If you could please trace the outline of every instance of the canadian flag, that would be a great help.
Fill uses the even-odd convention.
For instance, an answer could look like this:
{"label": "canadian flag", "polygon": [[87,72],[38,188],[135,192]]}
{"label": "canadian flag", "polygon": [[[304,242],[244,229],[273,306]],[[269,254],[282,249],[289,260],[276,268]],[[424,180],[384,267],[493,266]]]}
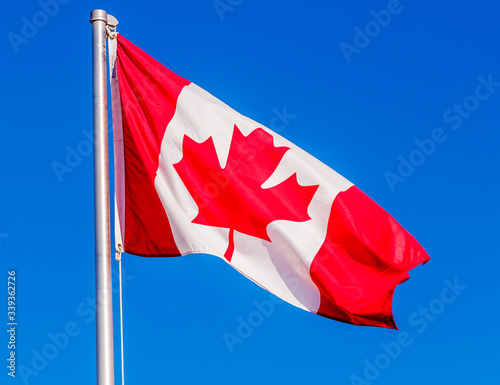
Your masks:
{"label": "canadian flag", "polygon": [[120,35],[116,36],[111,53],[117,219],[116,242],[126,253],[149,257],[176,256],[203,252],[219,257],[256,283],[291,304],[317,314],[351,324],[397,328],[392,313],[392,297],[395,286],[409,278],[408,270],[430,259],[419,243],[386,212],[350,182],[321,162],[266,127],[240,114],[204,90],[172,72]]}

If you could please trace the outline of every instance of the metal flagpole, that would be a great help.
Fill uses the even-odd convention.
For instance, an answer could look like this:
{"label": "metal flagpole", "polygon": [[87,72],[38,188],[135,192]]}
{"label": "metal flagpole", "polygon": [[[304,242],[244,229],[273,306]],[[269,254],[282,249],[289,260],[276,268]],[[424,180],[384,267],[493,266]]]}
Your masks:
{"label": "metal flagpole", "polygon": [[92,25],[93,97],[94,154],[95,235],[96,300],[97,379],[97,385],[114,385],[113,325],[112,305],[111,270],[110,210],[109,197],[108,131],[107,108],[106,46],[106,31],[108,16],[104,10],[93,10],[91,14],[90,21]]}

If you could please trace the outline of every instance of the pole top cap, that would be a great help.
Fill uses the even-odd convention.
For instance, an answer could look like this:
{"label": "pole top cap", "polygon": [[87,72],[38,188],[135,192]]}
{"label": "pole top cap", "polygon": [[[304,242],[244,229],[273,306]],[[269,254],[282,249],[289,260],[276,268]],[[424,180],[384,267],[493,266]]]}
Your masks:
{"label": "pole top cap", "polygon": [[94,21],[103,21],[107,23],[107,13],[106,11],[97,9],[92,11],[90,17],[90,21],[91,25]]}
{"label": "pole top cap", "polygon": [[90,21],[91,25],[94,21],[104,21],[110,28],[115,29],[118,24],[118,20],[113,16],[109,14],[107,14],[107,12],[103,10],[93,10],[91,13],[90,17]]}

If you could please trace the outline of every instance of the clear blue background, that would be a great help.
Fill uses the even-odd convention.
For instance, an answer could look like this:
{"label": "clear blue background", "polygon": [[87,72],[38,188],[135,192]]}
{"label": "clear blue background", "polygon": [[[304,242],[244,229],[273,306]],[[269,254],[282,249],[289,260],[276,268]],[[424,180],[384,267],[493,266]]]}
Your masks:
{"label": "clear blue background", "polygon": [[[120,19],[119,32],[169,68],[201,86],[242,113],[266,125],[283,107],[296,116],[279,132],[348,178],[389,212],[422,243],[432,258],[429,264],[412,270],[412,278],[395,289],[394,312],[400,331],[351,326],[313,315],[283,303],[276,307],[231,350],[223,339],[224,332],[238,336],[239,323],[257,315],[254,301],[267,301],[271,296],[215,257],[201,256],[156,260],[124,255],[125,378],[128,384],[276,384],[499,384],[499,289],[499,163],[500,87],[476,105],[473,98],[481,76],[499,81],[500,5],[496,0],[431,2],[403,0],[387,24],[377,29],[372,12],[388,9],[387,1],[254,1],[220,0],[230,8],[218,13],[212,1],[70,1],[50,9],[50,16],[36,0],[4,3],[0,37],[2,75],[0,241],[0,298],[1,330],[7,330],[7,270],[17,270],[17,378],[7,377],[8,332],[0,332],[0,384],[90,384],[95,382],[95,329],[91,305],[94,294],[93,163],[84,131],[92,129],[91,29],[88,19],[91,9],[102,8]],[[383,175],[388,171],[397,174],[401,155],[406,161],[417,147],[414,141],[428,139],[437,126],[443,129],[447,138],[392,190]],[[444,112],[467,99],[472,110],[456,130],[443,117]],[[346,59],[340,43],[354,45],[355,28],[371,28],[370,42]],[[383,346],[397,340],[402,330],[408,333],[411,343],[385,361]],[[440,298],[447,281],[461,285],[459,296],[445,305]],[[22,36],[24,25],[35,18],[40,27],[17,45],[10,42],[14,35]],[[116,383],[121,381],[118,338],[115,345]],[[72,169],[58,178],[53,167],[55,161]],[[82,153],[69,167],[65,162],[69,150]],[[430,305],[434,310],[425,325],[420,310]],[[115,336],[119,337],[119,317],[115,319]],[[381,369],[364,372],[377,362]]]}

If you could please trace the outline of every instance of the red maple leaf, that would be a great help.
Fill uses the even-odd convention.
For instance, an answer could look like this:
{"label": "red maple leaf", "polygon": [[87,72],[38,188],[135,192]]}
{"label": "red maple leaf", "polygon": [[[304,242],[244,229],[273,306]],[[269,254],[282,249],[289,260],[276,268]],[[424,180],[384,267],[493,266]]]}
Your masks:
{"label": "red maple leaf", "polygon": [[274,171],[289,148],[285,147],[274,147],[273,136],[258,127],[245,137],[235,124],[226,166],[221,168],[212,137],[201,143],[197,142],[185,135],[183,139],[183,158],[173,166],[197,205],[200,212],[191,222],[209,226],[229,228],[229,245],[224,255],[227,260],[231,260],[234,249],[234,231],[236,231],[271,242],[266,229],[269,223],[275,220],[284,220],[302,222],[311,219],[307,213],[307,209],[319,185],[307,186],[299,185],[295,174],[279,184],[270,188],[261,188],[262,185]]}

